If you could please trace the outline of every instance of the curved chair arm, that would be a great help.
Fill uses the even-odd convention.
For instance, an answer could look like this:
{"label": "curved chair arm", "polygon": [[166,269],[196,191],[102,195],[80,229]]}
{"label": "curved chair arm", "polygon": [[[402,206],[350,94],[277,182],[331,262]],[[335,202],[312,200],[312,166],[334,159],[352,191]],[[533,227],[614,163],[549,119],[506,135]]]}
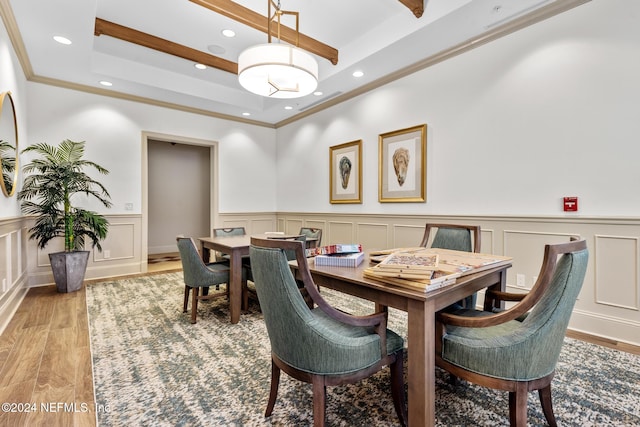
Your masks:
{"label": "curved chair arm", "polygon": [[497,300],[502,301],[521,301],[526,295],[526,293],[516,293],[506,292],[494,290],[486,290],[485,295]]}
{"label": "curved chair arm", "polygon": [[382,357],[386,357],[386,342],[387,312],[380,312],[363,316],[357,316],[338,310],[325,301],[319,292],[314,282],[308,267],[308,259],[306,258],[305,241],[293,240],[263,239],[252,237],[251,244],[256,246],[277,248],[285,251],[294,251],[298,267],[298,271],[301,275],[304,286],[314,304],[331,318],[338,321],[349,325],[365,327],[373,327],[373,330],[380,338]]}
{"label": "curved chair arm", "polygon": [[537,280],[531,291],[523,296],[520,302],[511,308],[499,313],[478,317],[469,317],[456,315],[448,313],[440,313],[437,320],[446,325],[470,327],[485,327],[498,325],[517,318],[530,310],[539,300],[544,294],[552,282],[552,278],[555,272],[558,256],[562,254],[584,250],[587,248],[585,240],[577,241],[573,240],[565,244],[545,245],[543,263]]}
{"label": "curved chair arm", "polygon": [[495,314],[490,314],[485,316],[475,317],[451,314],[451,313],[442,312],[438,314],[438,321],[445,325],[469,327],[476,327],[478,328],[498,325],[509,321],[514,320],[529,310],[516,310],[517,305],[512,308]]}
{"label": "curved chair arm", "polygon": [[326,302],[319,292],[310,273],[304,247],[300,242],[296,248],[296,259],[298,266],[298,270],[302,277],[302,281],[309,296],[320,309],[330,317],[343,323],[355,326],[374,327],[374,331],[380,338],[381,358],[387,357],[386,331],[387,327],[387,312],[379,312],[364,316],[357,316],[346,313],[336,309]]}

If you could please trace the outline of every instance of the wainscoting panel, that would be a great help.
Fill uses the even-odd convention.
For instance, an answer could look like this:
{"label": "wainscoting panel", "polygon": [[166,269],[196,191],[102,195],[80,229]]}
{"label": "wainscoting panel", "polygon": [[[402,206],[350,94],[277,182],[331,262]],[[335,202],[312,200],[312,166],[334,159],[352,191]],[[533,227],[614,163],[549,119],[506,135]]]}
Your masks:
{"label": "wainscoting panel", "polygon": [[93,262],[98,263],[113,260],[133,259],[135,256],[135,237],[134,233],[135,227],[134,223],[112,223],[111,221],[107,238],[101,244],[103,251],[93,250]]}
{"label": "wainscoting panel", "polygon": [[392,228],[391,246],[386,247],[419,247],[424,235],[425,225],[414,225],[394,224]]}
{"label": "wainscoting panel", "polygon": [[494,244],[495,235],[494,230],[488,229],[481,229],[480,237],[481,243],[481,252],[484,253],[496,254],[495,249],[495,242]]}
{"label": "wainscoting panel", "polygon": [[631,236],[617,236],[595,235],[595,251],[596,256],[595,273],[595,303],[609,305],[617,308],[639,310],[638,282],[639,238]]}
{"label": "wainscoting panel", "polygon": [[260,218],[250,219],[249,224],[250,224],[246,232],[249,234],[259,234],[271,231],[277,231],[279,228],[279,223],[276,221],[275,216],[271,218]]}
{"label": "wainscoting panel", "polygon": [[27,291],[25,287],[26,275],[27,268],[25,243],[26,241],[26,232],[21,218],[9,218],[0,220],[0,334],[2,332],[19,306]]}
{"label": "wainscoting panel", "polygon": [[387,247],[389,232],[390,227],[386,224],[380,223],[357,223],[357,229],[358,243],[362,244],[364,248],[367,248],[371,250],[378,249],[383,249]]}
{"label": "wainscoting panel", "polygon": [[0,288],[0,290],[3,294],[9,290],[11,283],[11,271],[10,267],[12,259],[11,255],[11,234],[0,235],[0,279],[2,282]]}
{"label": "wainscoting panel", "polygon": [[[507,282],[510,287],[528,290],[531,289],[537,278],[544,256],[544,245],[549,244],[563,243],[570,241],[572,234],[549,233],[525,230],[521,231],[511,230],[504,230],[503,233],[504,250],[503,254],[507,256],[513,257],[512,268],[508,269]],[[524,285],[518,286],[517,276],[519,275],[524,281]]]}
{"label": "wainscoting panel", "polygon": [[328,234],[327,238],[324,243],[329,245],[336,244],[349,243],[353,243],[356,235],[355,231],[357,227],[356,223],[347,221],[328,221]]}
{"label": "wainscoting panel", "polygon": [[304,221],[299,219],[294,219],[296,220],[287,220],[285,225],[285,229],[283,231],[288,234],[298,234],[300,230],[301,227],[303,227]]}
{"label": "wainscoting panel", "polygon": [[[589,218],[574,216],[542,217],[517,217],[413,215],[351,214],[335,213],[261,212],[220,214],[217,218],[221,226],[245,225],[248,235],[272,231],[297,232],[301,225],[323,228],[323,244],[360,243],[367,249],[419,245],[427,222],[481,225],[482,231],[482,252],[513,256],[514,262],[508,276],[508,285],[511,290],[524,292],[531,287],[539,273],[545,244],[568,241],[571,236],[580,236],[586,240],[590,253],[587,275],[570,323],[572,329],[640,346],[640,287],[639,283],[640,249],[640,218]],[[38,250],[34,241],[26,239],[26,230],[30,225],[30,218],[0,220],[0,237],[21,230],[16,241],[22,241],[21,248],[6,245],[6,240],[0,239],[0,275],[5,276],[10,269],[12,280],[19,280],[14,289],[53,283],[47,255],[55,245],[44,251]],[[107,241],[111,248],[111,259],[92,257],[87,273],[87,279],[125,275],[146,271],[146,259],[142,259],[143,247],[140,215],[114,215],[107,218],[113,225],[113,233]],[[0,295],[0,323],[7,315],[6,300],[18,301],[16,294],[11,291],[12,295]],[[524,286],[516,286],[518,273],[524,276]],[[14,259],[21,251],[22,257],[21,265]],[[12,271],[16,268],[23,271],[15,277]]]}
{"label": "wainscoting panel", "polygon": [[[570,322],[571,329],[640,346],[640,218],[591,218],[563,216],[552,217],[431,216],[409,215],[352,214],[280,212],[277,217],[287,222],[317,220],[320,216],[328,223],[327,244],[338,243],[362,243],[365,249],[376,249],[385,244],[387,248],[419,245],[427,222],[480,225],[482,232],[481,252],[512,256],[514,260],[508,274],[507,285],[510,291],[526,292],[537,279],[543,258],[544,245],[569,241],[573,235],[586,239],[590,255],[585,281]],[[518,286],[517,275],[524,279],[524,285]]]}

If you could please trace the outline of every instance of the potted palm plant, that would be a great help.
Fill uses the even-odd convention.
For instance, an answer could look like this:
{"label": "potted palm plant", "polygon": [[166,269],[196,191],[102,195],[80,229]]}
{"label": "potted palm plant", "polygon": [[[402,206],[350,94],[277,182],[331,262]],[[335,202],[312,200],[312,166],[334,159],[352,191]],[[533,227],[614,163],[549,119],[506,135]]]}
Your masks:
{"label": "potted palm plant", "polygon": [[50,253],[49,256],[56,285],[59,292],[72,292],[81,289],[90,252],[85,250],[85,239],[91,240],[93,247],[101,251],[100,241],[106,237],[109,224],[105,217],[95,212],[83,209],[72,204],[82,195],[96,199],[106,207],[111,208],[110,195],[104,186],[84,172],[85,167],[90,167],[102,174],[109,174],[108,170],[93,162],[83,159],[85,146],[85,141],[77,142],[65,139],[57,146],[41,143],[27,147],[20,153],[34,153],[38,156],[23,167],[25,177],[22,188],[18,194],[23,214],[35,216],[35,225],[29,229],[30,239],[36,239],[39,249],[44,249],[51,240],[60,237],[64,237],[64,252]]}

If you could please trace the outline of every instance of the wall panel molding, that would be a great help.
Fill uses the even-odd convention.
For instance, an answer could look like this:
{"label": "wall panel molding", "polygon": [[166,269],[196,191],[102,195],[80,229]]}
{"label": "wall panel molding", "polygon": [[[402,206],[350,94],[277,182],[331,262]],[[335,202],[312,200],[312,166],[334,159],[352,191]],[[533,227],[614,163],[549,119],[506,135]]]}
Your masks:
{"label": "wall panel molding", "polygon": [[640,307],[638,274],[639,270],[640,248],[640,238],[636,236],[624,236],[602,235],[594,235],[595,270],[594,297],[596,303],[626,309],[638,311]]}
{"label": "wall panel molding", "polygon": [[[524,217],[486,216],[396,215],[309,212],[257,212],[253,213],[226,213],[219,216],[221,226],[243,225],[251,235],[273,230],[298,233],[300,224],[323,229],[323,244],[344,243],[362,243],[365,248],[385,248],[420,244],[426,222],[470,224],[482,226],[483,252],[514,255],[514,263],[509,272],[508,285],[515,290],[527,290],[515,286],[515,273],[525,275],[527,289],[539,271],[544,244],[568,240],[570,236],[578,235],[586,240],[590,251],[590,258],[586,278],[571,320],[572,329],[633,344],[640,345],[640,289],[638,273],[640,264],[640,218]],[[118,259],[108,259],[92,263],[87,272],[87,279],[91,279],[146,272],[146,259],[142,258],[143,246],[140,215],[114,215],[107,218],[120,230],[126,230],[118,239],[122,238],[133,253]],[[19,220],[13,219],[0,220],[0,235],[21,230],[22,250],[22,266],[21,283],[13,288],[45,285],[53,282],[49,266],[38,265],[38,256],[47,256],[36,249],[35,241],[26,240],[30,219]],[[4,313],[0,305],[0,321]],[[119,255],[112,252],[112,257]]]}

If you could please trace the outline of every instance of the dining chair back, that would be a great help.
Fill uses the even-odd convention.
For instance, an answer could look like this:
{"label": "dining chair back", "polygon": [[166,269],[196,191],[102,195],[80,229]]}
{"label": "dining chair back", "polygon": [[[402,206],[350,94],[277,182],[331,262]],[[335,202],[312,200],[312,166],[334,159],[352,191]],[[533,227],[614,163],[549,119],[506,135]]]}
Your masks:
{"label": "dining chair back", "polygon": [[[470,225],[448,224],[435,224],[426,223],[425,230],[420,246],[469,252],[480,252],[481,242],[481,230],[480,226]],[[471,295],[447,308],[446,310],[450,311],[461,308],[471,308],[475,307],[477,300],[477,293]]]}
{"label": "dining chair back", "polygon": [[[394,332],[386,328],[386,313],[378,313],[367,316],[354,316],[335,309],[324,300],[317,290],[310,273],[305,255],[304,242],[295,240],[261,239],[253,237],[251,241],[250,254],[254,280],[271,345],[272,370],[270,394],[265,416],[271,416],[276,401],[281,370],[296,379],[312,384],[314,426],[323,426],[325,422],[326,387],[357,382],[388,366],[391,370],[392,394],[395,408],[402,425],[406,425],[406,412],[403,377],[403,339]],[[302,296],[290,267],[287,253],[294,253],[304,288],[317,306],[313,309],[309,307]]]}
{"label": "dining chair back", "polygon": [[[213,237],[230,236],[238,236],[246,234],[245,227],[230,227],[226,228],[213,228],[212,233]],[[220,252],[216,251],[215,254],[215,261],[229,261],[229,256]]]}
{"label": "dining chair back", "polygon": [[216,237],[225,236],[244,235],[246,234],[245,227],[232,227],[228,228],[215,228],[211,231],[213,231],[213,236]]}
{"label": "dining chair back", "polygon": [[300,235],[304,235],[307,239],[307,243],[306,248],[315,248],[321,246],[322,234],[322,229],[319,228],[301,227],[299,233]]}
{"label": "dining chair back", "polygon": [[543,412],[549,425],[556,426],[551,399],[551,384],[572,311],[583,283],[587,268],[588,252],[585,240],[545,246],[543,263],[535,285],[516,305],[499,313],[469,312],[464,316],[448,313],[439,313],[437,327],[441,339],[436,340],[436,364],[455,376],[483,386],[509,391],[509,410],[511,426],[526,426],[527,416],[527,396],[529,391],[538,390]]}

